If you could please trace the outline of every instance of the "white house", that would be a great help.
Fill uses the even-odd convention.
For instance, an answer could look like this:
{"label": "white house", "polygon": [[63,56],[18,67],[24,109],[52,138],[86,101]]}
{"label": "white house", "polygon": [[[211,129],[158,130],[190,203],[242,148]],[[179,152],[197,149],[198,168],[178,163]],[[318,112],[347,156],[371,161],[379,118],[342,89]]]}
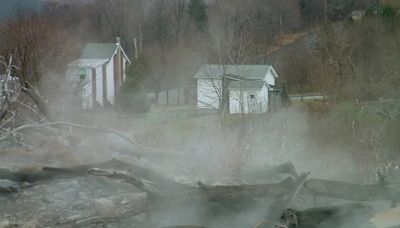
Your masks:
{"label": "white house", "polygon": [[120,39],[118,36],[115,43],[88,43],[83,50],[80,58],[69,64],[67,72],[67,79],[72,86],[74,97],[82,106],[83,109],[93,108],[96,105],[103,106],[107,104],[113,104],[115,101],[115,95],[126,78],[126,66],[131,63],[120,44]]}
{"label": "white house", "polygon": [[[278,77],[278,75],[272,66],[268,65],[227,65],[205,64],[206,65],[201,65],[194,77],[197,82],[197,108],[201,109],[206,108],[219,109],[222,100],[223,92],[223,88],[228,89],[228,106],[230,113],[260,113],[267,112],[269,108],[269,102],[270,92],[274,90],[275,82]],[[223,87],[223,80],[226,83]]]}

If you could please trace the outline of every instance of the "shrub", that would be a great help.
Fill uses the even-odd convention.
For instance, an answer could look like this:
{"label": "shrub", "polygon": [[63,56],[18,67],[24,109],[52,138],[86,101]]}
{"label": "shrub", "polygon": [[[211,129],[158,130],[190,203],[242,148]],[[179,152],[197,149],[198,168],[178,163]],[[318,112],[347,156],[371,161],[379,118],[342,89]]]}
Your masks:
{"label": "shrub", "polygon": [[132,88],[126,85],[124,85],[121,89],[116,98],[116,102],[118,110],[124,112],[130,112],[141,113],[148,112],[150,109],[150,100],[146,93],[145,92],[142,87]]}
{"label": "shrub", "polygon": [[386,22],[394,22],[397,16],[397,12],[395,8],[389,5],[384,5],[381,10],[380,13],[382,17],[383,17]]}

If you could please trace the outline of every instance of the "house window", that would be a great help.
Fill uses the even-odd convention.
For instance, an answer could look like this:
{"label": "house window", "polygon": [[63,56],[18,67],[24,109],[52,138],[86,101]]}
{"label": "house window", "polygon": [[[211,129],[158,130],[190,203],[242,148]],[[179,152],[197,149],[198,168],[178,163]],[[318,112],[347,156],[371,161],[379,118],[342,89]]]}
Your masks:
{"label": "house window", "polygon": [[80,80],[84,80],[86,76],[86,69],[82,68],[80,68],[79,71],[79,76]]}
{"label": "house window", "polygon": [[254,94],[250,94],[250,99],[255,99],[255,95]]}

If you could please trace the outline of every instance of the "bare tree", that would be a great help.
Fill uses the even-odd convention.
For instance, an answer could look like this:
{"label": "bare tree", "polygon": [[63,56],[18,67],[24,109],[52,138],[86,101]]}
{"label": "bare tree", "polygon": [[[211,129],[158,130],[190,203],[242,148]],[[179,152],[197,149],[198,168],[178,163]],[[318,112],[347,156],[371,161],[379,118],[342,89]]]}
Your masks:
{"label": "bare tree", "polygon": [[107,40],[113,39],[116,37],[120,37],[125,49],[130,53],[135,49],[135,39],[142,43],[141,36],[142,24],[143,26],[145,15],[145,7],[146,1],[142,0],[100,0],[91,5],[93,18],[91,18],[97,29],[97,33],[101,35],[102,39]]}
{"label": "bare tree", "polygon": [[[218,93],[220,97],[219,107],[222,114],[229,112],[228,107],[228,88],[230,81],[228,74],[225,71],[225,65],[235,65],[233,66],[241,65],[249,61],[250,53],[252,46],[252,39],[248,29],[249,25],[246,17],[238,17],[238,15],[232,14],[227,10],[221,7],[221,14],[225,15],[226,21],[224,21],[212,28],[210,28],[210,33],[208,39],[202,43],[207,48],[200,48],[206,51],[204,54],[208,63],[221,65],[222,67],[221,83],[213,83],[213,87],[217,86],[215,89]],[[236,70],[240,72],[240,69]]]}
{"label": "bare tree", "polygon": [[[0,55],[10,60],[6,72],[6,77],[2,78],[3,86],[9,87],[3,89],[2,93],[10,91],[9,82],[12,82],[14,87],[11,96],[9,93],[8,98],[13,97],[12,107],[12,111],[20,120],[25,119],[24,113],[31,112],[32,119],[40,119],[44,117],[52,119],[49,108],[48,110],[46,99],[42,98],[46,91],[42,88],[42,82],[45,75],[52,74],[52,78],[56,77],[56,72],[63,74],[66,65],[63,52],[67,37],[67,33],[56,24],[45,14],[31,13],[27,13],[23,15],[19,14],[6,20],[1,24],[0,37]],[[18,66],[18,70],[14,67],[9,67],[14,65]]]}
{"label": "bare tree", "polygon": [[62,61],[61,54],[63,50],[66,37],[65,32],[50,21],[50,19],[37,14],[33,14],[26,16],[20,16],[6,20],[2,25],[2,28],[0,32],[0,54],[8,58],[12,53],[14,64],[18,66],[20,70],[16,72],[19,79],[23,83],[27,82],[35,86],[39,86],[42,76],[47,72],[55,69],[62,70]]}
{"label": "bare tree", "polygon": [[336,28],[329,24],[325,24],[322,28],[319,34],[317,42],[316,53],[322,62],[321,65],[321,73],[324,78],[323,80],[325,85],[325,91],[329,91],[331,97],[336,100],[340,100],[346,97],[345,90],[350,85],[346,82],[350,82],[353,78],[354,64],[352,57],[353,49],[347,39],[346,31]]}
{"label": "bare tree", "polygon": [[6,115],[7,115],[10,102],[10,94],[9,87],[8,83],[9,83],[11,77],[11,73],[14,67],[13,67],[12,63],[13,59],[11,55],[8,62],[4,59],[4,58],[0,56],[0,63],[5,69],[5,74],[1,74],[1,70],[0,73],[0,87],[1,85],[0,92],[1,92],[0,96],[0,124]]}
{"label": "bare tree", "polygon": [[186,14],[186,0],[173,0],[172,5],[173,16],[174,28],[174,33],[175,43],[177,47],[178,45],[181,34],[183,31],[183,25]]}
{"label": "bare tree", "polygon": [[149,14],[148,26],[149,34],[149,38],[154,41],[158,44],[160,49],[165,50],[168,48],[168,45],[173,37],[173,36],[170,30],[170,26],[171,26],[169,14],[170,12],[165,1],[157,1],[153,6]]}

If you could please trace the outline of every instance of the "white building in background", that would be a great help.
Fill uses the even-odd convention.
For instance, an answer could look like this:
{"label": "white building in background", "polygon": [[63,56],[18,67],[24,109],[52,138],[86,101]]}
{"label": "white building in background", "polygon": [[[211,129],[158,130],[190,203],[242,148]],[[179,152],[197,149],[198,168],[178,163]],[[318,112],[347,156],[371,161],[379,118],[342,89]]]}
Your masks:
{"label": "white building in background", "polygon": [[115,95],[126,78],[126,66],[131,63],[120,44],[120,39],[116,38],[116,43],[88,43],[83,50],[80,58],[69,64],[67,71],[67,80],[73,91],[74,100],[81,104],[83,109],[87,109],[92,108],[97,105],[102,106],[109,104],[113,104],[115,101]]}
{"label": "white building in background", "polygon": [[[225,87],[228,91],[228,108],[230,113],[263,113],[268,111],[270,107],[270,99],[271,93],[274,89],[278,75],[272,66],[268,65],[227,65],[205,64],[206,65],[201,65],[194,77],[197,82],[197,108],[202,109],[208,108],[211,109],[219,109],[223,94],[223,87]],[[225,77],[227,85],[223,86],[223,77]]]}

